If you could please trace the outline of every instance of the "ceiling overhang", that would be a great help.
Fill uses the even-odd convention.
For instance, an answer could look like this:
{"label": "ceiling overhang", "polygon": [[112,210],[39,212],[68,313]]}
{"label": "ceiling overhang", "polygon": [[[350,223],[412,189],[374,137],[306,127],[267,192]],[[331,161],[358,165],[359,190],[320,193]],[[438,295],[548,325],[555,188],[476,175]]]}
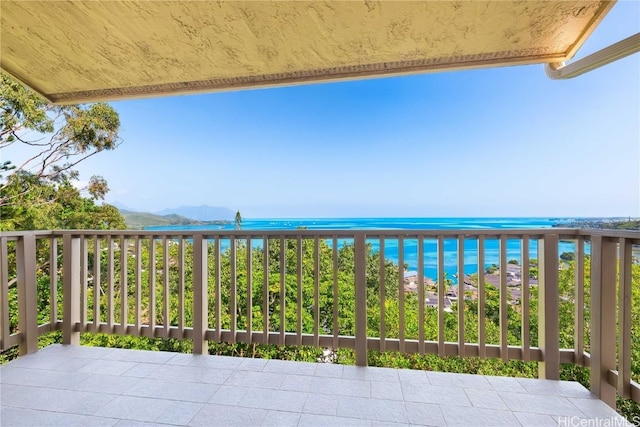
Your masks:
{"label": "ceiling overhang", "polygon": [[614,4],[610,1],[403,1],[240,1],[218,2],[192,1],[39,1],[1,0],[0,66],[54,103],[72,103],[174,94],[203,92],[437,71],[538,63],[555,63],[569,60]]}

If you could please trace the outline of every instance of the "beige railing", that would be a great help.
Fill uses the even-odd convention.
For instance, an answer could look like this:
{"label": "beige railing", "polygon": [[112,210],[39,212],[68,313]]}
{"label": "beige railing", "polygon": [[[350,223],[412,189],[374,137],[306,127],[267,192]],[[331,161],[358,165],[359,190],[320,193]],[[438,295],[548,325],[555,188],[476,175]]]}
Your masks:
{"label": "beige railing", "polygon": [[[81,332],[193,340],[193,353],[207,353],[209,341],[308,346],[355,349],[357,365],[367,365],[367,350],[537,361],[541,378],[558,379],[561,362],[591,367],[591,390],[610,406],[615,406],[615,391],[640,403],[640,388],[631,376],[632,302],[633,245],[640,245],[640,232],[588,231],[572,229],[541,229],[533,230],[402,230],[330,231],[306,230],[284,231],[87,231],[9,232],[0,235],[0,350],[18,345],[22,354],[36,352],[38,335],[62,329],[64,343],[77,344]],[[469,255],[480,272],[484,271],[489,246],[500,272],[496,285],[498,332],[489,336],[486,312],[489,303],[484,274],[478,274],[469,296],[462,283],[469,269]],[[569,243],[574,253],[571,296],[560,292],[559,284],[560,265],[558,248]],[[560,348],[560,305],[570,303],[573,308],[573,348]],[[408,292],[402,270],[394,272],[384,254],[390,246],[398,249],[392,262],[401,266],[411,256],[417,269],[415,288]],[[458,290],[452,313],[446,313],[447,286],[446,256],[456,256]],[[513,299],[508,272],[508,243],[516,241],[518,248],[520,298]],[[509,332],[509,309],[518,313],[519,333]],[[425,266],[432,265],[438,276],[434,283],[425,281]],[[434,308],[423,303],[428,293],[438,298]],[[425,326],[431,321],[437,325],[435,335],[429,334]],[[531,311],[531,295],[537,295],[537,311]],[[337,256],[341,247],[347,252],[346,258]],[[530,253],[531,242],[537,245],[537,253]],[[388,301],[393,302],[393,313],[388,313]],[[478,313],[470,316],[471,305]],[[529,273],[537,266],[535,278]],[[457,339],[449,339],[454,329]]]}

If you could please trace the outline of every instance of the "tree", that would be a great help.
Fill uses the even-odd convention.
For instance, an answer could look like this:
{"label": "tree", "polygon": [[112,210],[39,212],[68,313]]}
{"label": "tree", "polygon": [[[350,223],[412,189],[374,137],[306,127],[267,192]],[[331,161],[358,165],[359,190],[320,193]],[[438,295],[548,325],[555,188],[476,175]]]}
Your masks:
{"label": "tree", "polygon": [[[33,92],[4,73],[0,72],[0,151],[18,143],[30,153],[16,165],[7,160],[0,164],[0,202],[0,206],[8,205],[33,190],[34,184],[63,185],[78,180],[78,173],[73,168],[82,161],[102,151],[115,149],[121,143],[118,134],[120,123],[118,114],[112,107],[105,103],[59,106],[50,104]],[[108,190],[105,179],[94,175],[85,189],[95,199],[102,199]],[[21,191],[6,191],[11,186]]]}
{"label": "tree", "polygon": [[240,230],[242,227],[242,217],[240,212],[239,209],[236,213],[235,218],[235,228],[236,230]]}
{"label": "tree", "polygon": [[566,262],[574,261],[575,259],[575,253],[573,252],[564,252],[560,255],[560,259]]}

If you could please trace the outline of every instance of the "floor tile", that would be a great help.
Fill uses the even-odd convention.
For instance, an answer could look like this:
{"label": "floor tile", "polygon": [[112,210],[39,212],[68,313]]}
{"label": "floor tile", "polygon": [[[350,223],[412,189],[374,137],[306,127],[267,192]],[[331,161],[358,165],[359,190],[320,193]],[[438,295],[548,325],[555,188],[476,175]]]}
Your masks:
{"label": "floor tile", "polygon": [[[519,423],[524,427],[559,427],[558,422],[552,416],[548,415],[528,413],[518,412],[513,412],[514,416],[518,419]],[[571,424],[567,424],[568,427]]]}
{"label": "floor tile", "polygon": [[376,399],[399,400],[404,400],[402,391],[401,384],[396,382],[388,383],[376,381],[371,381],[371,397]]}
{"label": "floor tile", "polygon": [[213,396],[218,389],[220,385],[189,382],[181,382],[152,379],[141,379],[138,383],[124,392],[125,395],[166,399],[195,402],[208,402]]}
{"label": "floor tile", "polygon": [[132,396],[117,396],[114,400],[98,411],[95,415],[105,417],[129,420],[146,421],[151,422],[156,420],[159,415],[168,408],[172,401],[152,398],[148,398]]}
{"label": "floor tile", "polygon": [[240,370],[258,371],[262,371],[268,361],[267,359],[249,358],[245,358],[241,363],[237,369]]}
{"label": "floor tile", "polygon": [[309,392],[315,393],[350,396],[363,397],[370,397],[371,390],[370,381],[321,377],[314,377]]}
{"label": "floor tile", "polygon": [[262,424],[266,417],[267,411],[263,409],[219,405],[213,404],[207,404],[195,415],[188,425],[193,426],[257,426]]}
{"label": "floor tile", "polygon": [[177,425],[187,425],[204,406],[203,403],[181,401],[172,402],[154,421],[158,422]]}
{"label": "floor tile", "polygon": [[308,393],[302,412],[310,414],[327,415],[335,416],[337,413],[338,399],[337,395],[330,394]]}
{"label": "floor tile", "polygon": [[134,362],[115,360],[95,360],[79,369],[79,372],[107,375],[121,375],[129,370],[137,364]]}
{"label": "floor tile", "polygon": [[407,383],[430,384],[429,379],[425,371],[417,370],[402,369],[398,370],[398,374],[400,382]]}
{"label": "floor tile", "polygon": [[297,426],[300,418],[300,414],[295,412],[273,411],[268,411],[261,425],[263,426],[284,427],[292,427]]}
{"label": "floor tile", "polygon": [[338,427],[345,426],[371,426],[371,421],[363,419],[341,417],[324,415],[308,414],[303,413],[300,417],[299,426],[308,426],[312,427],[325,426],[334,426]]}
{"label": "floor tile", "polygon": [[597,399],[568,398],[569,401],[575,406],[588,418],[615,419],[615,418],[624,419],[616,411],[601,400]]}
{"label": "floor tile", "polygon": [[164,365],[160,365],[154,370],[149,373],[146,378],[160,379],[187,382],[195,382],[217,384],[224,384],[234,371],[227,369],[213,369],[205,367],[195,366]]}
{"label": "floor tile", "polygon": [[200,366],[217,369],[237,369],[242,363],[242,358],[237,357],[204,355],[202,356],[195,357],[190,364],[190,366]]}
{"label": "floor tile", "polygon": [[262,371],[265,372],[282,373],[299,375],[306,376],[312,376],[314,375],[318,364],[314,363],[300,362],[296,362],[281,360],[269,360],[264,367]]}
{"label": "floor tile", "polygon": [[14,386],[9,393],[3,394],[1,402],[3,406],[21,407],[22,408],[58,412],[66,412],[74,414],[92,415],[116,397],[114,395],[66,390],[55,390],[48,388],[44,388],[24,386]]}
{"label": "floor tile", "polygon": [[414,425],[444,426],[445,424],[441,406],[436,404],[423,403],[409,402],[405,402],[405,406],[408,422]]}
{"label": "floor tile", "polygon": [[0,371],[0,382],[3,384],[8,384],[34,386],[45,386],[62,378],[67,374],[66,372],[52,371],[20,367],[13,365],[3,367]]}
{"label": "floor tile", "polygon": [[213,396],[209,399],[209,403],[225,405],[237,406],[242,400],[244,396],[249,389],[248,387],[242,387],[225,385],[221,385]]}
{"label": "floor tile", "polygon": [[121,394],[131,388],[141,380],[138,378],[109,375],[89,374],[90,376],[86,379],[82,381],[77,381],[74,386],[70,386],[72,390],[88,391],[90,392],[114,394]]}
{"label": "floor tile", "polygon": [[582,398],[591,398],[592,394],[578,382],[567,381],[544,380],[527,378],[518,378],[518,381],[526,391],[527,393],[551,396],[575,397]]}
{"label": "floor tile", "polygon": [[249,371],[235,371],[227,380],[224,384],[229,385],[264,388],[279,389],[282,385],[286,375],[281,373],[273,373]]}
{"label": "floor tile", "polygon": [[519,382],[517,378],[502,377],[496,376],[485,376],[486,380],[490,383],[494,391],[514,392],[525,393],[526,391]]}
{"label": "floor tile", "polygon": [[148,377],[151,373],[162,368],[156,364],[141,363],[137,363],[128,370],[121,374],[121,376],[135,377],[142,378]]}
{"label": "floor tile", "polygon": [[459,387],[445,387],[429,385],[418,385],[410,383],[402,383],[402,388],[404,400],[408,402],[418,402],[433,403],[442,405],[465,406],[472,406],[463,389]]}
{"label": "floor tile", "polygon": [[343,365],[327,363],[319,363],[317,367],[316,366],[315,376],[322,377],[342,378],[344,366]]}
{"label": "floor tile", "polygon": [[0,425],[9,427],[10,426],[73,426],[113,426],[119,421],[115,419],[74,414],[19,408],[7,407],[3,407],[0,417]]}
{"label": "floor tile", "polygon": [[306,394],[292,391],[275,390],[256,388],[250,388],[238,404],[238,406],[274,410],[293,412],[301,412],[303,408],[306,398]]}
{"label": "floor tile", "polygon": [[499,395],[510,411],[525,412],[550,415],[573,416],[583,416],[582,412],[566,398],[557,396],[538,395],[521,393],[498,392]]}
{"label": "floor tile", "polygon": [[432,385],[448,387],[453,386],[474,389],[492,390],[492,387],[484,375],[480,375],[438,372],[431,371],[426,373]]}
{"label": "floor tile", "polygon": [[381,421],[402,422],[407,422],[407,415],[406,417],[404,402],[391,400],[375,399],[345,396],[340,396],[338,399],[337,416],[350,417]]}
{"label": "floor tile", "polygon": [[282,386],[279,388],[282,390],[296,391],[303,392],[308,392],[310,388],[312,379],[310,376],[296,375],[286,375],[283,382]]}
{"label": "floor tile", "polygon": [[510,426],[519,425],[518,421],[512,412],[489,409],[465,407],[451,407],[442,408],[443,415],[447,426]]}
{"label": "floor tile", "polygon": [[391,368],[369,367],[345,366],[343,372],[343,378],[348,379],[354,379],[374,381],[378,381],[388,383],[396,383],[400,381],[397,370]]}
{"label": "floor tile", "polygon": [[491,390],[469,389],[465,389],[465,393],[467,396],[473,407],[504,410],[509,410],[505,404],[500,397],[497,392]]}

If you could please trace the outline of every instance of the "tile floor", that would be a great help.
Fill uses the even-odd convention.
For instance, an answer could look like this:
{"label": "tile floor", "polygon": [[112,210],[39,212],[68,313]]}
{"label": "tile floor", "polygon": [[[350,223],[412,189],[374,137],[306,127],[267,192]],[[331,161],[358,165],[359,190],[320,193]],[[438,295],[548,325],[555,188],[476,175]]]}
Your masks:
{"label": "tile floor", "polygon": [[567,426],[586,425],[588,418],[595,425],[625,425],[625,421],[578,383],[459,374],[267,360],[86,347],[52,345],[34,354],[20,358],[0,367],[0,425],[129,426],[171,425],[212,426],[240,425],[245,426],[373,426],[442,425]]}

